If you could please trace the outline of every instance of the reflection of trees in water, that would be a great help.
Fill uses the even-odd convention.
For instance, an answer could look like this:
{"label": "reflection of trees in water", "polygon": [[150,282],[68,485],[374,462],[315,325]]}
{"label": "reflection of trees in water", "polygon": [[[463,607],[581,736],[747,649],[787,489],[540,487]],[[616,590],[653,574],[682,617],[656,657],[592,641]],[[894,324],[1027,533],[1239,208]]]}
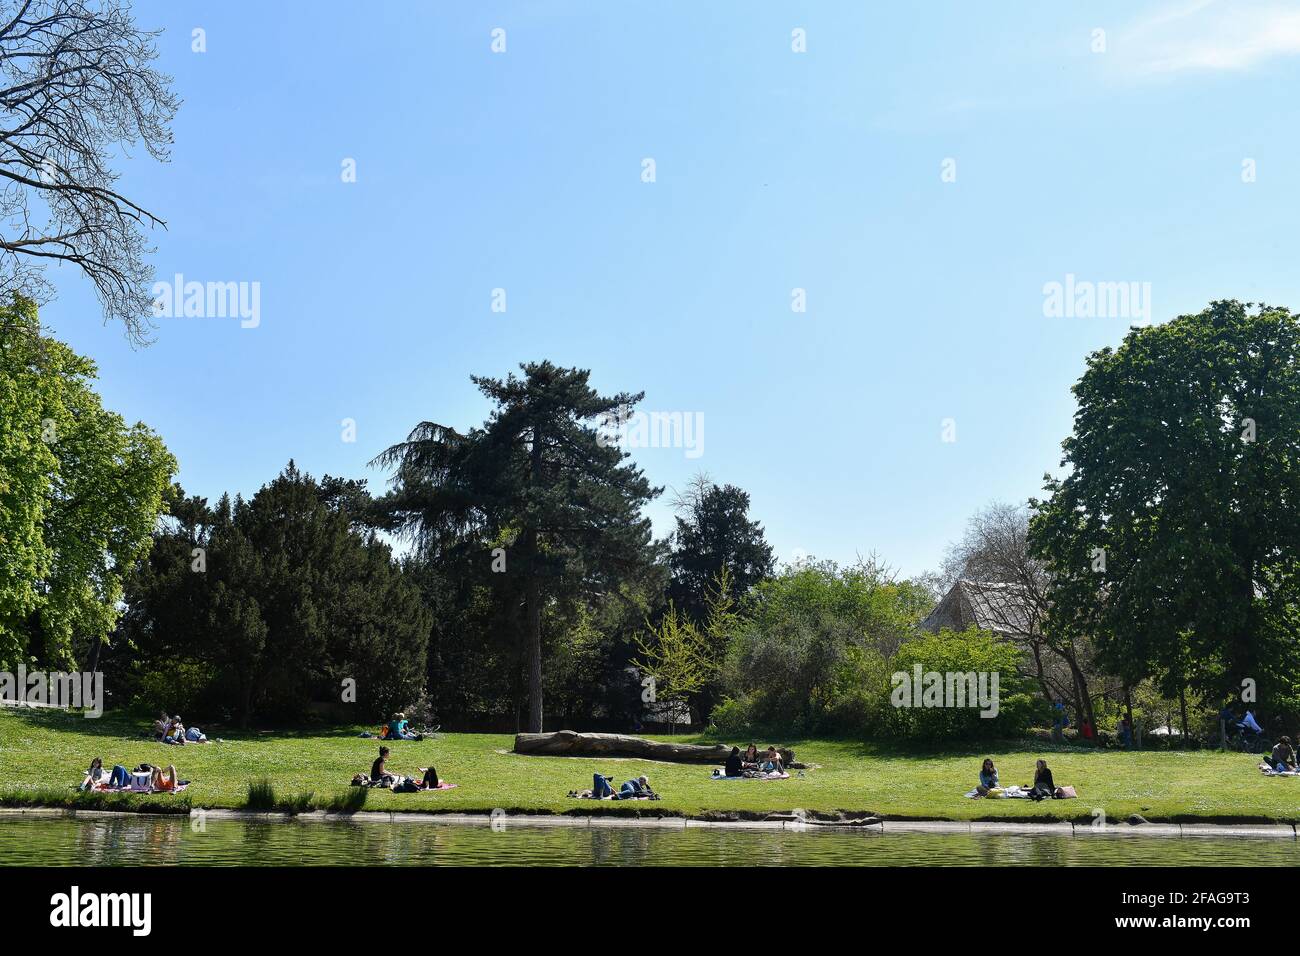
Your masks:
{"label": "reflection of trees in water", "polygon": [[887,833],[815,829],[809,831],[591,825],[543,827],[509,823],[502,829],[422,821],[392,823],[208,820],[204,831],[193,830],[187,817],[152,817],[124,814],[117,818],[35,818],[6,820],[0,828],[0,865],[202,865],[206,864],[451,866],[458,865],[545,866],[967,865],[984,867],[1090,865],[1300,865],[1300,846],[1292,839],[1151,838],[1112,835]]}
{"label": "reflection of trees in water", "polygon": [[181,860],[180,841],[186,819],[154,817],[126,817],[119,819],[67,820],[58,822],[72,828],[72,844],[75,848],[75,859],[62,862],[84,865],[174,865]]}

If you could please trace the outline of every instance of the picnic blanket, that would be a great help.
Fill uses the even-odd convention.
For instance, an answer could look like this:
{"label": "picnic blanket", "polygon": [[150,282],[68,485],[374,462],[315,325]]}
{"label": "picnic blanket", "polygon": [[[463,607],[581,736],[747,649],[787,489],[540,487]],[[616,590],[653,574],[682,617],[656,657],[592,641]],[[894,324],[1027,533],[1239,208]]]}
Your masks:
{"label": "picnic blanket", "polygon": [[785,772],[772,771],[766,772],[745,770],[741,776],[727,776],[715,768],[711,779],[716,780],[781,780],[790,779],[790,775]]}
{"label": "picnic blanket", "polygon": [[[991,799],[1029,799],[1031,789],[1017,785],[1010,785],[1003,788],[991,788],[985,798]],[[1071,799],[1076,798],[1077,794],[1073,786],[1063,786],[1057,788],[1057,795],[1052,799]],[[981,796],[977,789],[973,789],[965,794],[966,798],[977,799]]]}
{"label": "picnic blanket", "polygon": [[1300,776],[1300,770],[1289,770],[1279,771],[1275,770],[1265,763],[1260,762],[1258,768],[1265,776],[1285,776],[1289,777]]}
{"label": "picnic blanket", "polygon": [[138,793],[142,794],[155,793],[177,793],[189,787],[190,781],[179,781],[174,789],[168,790],[158,790],[154,789],[146,790],[133,790],[130,784],[118,787],[111,787],[106,784],[95,784],[91,789],[96,792],[115,793]]}

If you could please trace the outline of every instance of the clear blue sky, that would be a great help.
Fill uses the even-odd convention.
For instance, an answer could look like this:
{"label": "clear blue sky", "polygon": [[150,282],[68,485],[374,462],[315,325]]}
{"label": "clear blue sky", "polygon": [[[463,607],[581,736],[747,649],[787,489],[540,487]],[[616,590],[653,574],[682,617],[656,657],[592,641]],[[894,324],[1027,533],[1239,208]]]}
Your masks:
{"label": "clear blue sky", "polygon": [[[1296,212],[1300,204],[1300,8],[1262,3],[996,3],[496,2],[196,5],[137,0],[139,22],[162,30],[162,62],[183,98],[172,162],[126,161],[122,190],[168,220],[154,259],[159,277],[261,283],[261,326],[247,330],[231,319],[160,319],[153,346],[132,351],[118,326],[104,327],[88,284],[68,269],[54,275],[61,295],[43,313],[54,332],[99,362],[107,405],[158,430],[181,463],[180,480],[190,493],[253,492],[294,457],[309,472],[384,479],[365,462],[423,418],[465,428],[486,415],[469,374],[503,375],[528,359],[590,368],[600,390],[645,390],[645,409],[703,413],[704,455],[645,448],[634,453],[653,483],[680,488],[697,470],[745,488],[780,558],[803,552],[845,561],[874,550],[907,575],[932,568],[971,514],[991,500],[1025,500],[1058,463],[1086,353],[1122,339],[1127,318],[1045,318],[1043,284],[1066,279],[1150,282],[1156,322],[1226,296],[1300,307]],[[668,503],[652,507],[659,533],[670,530]],[[508,312],[490,311],[492,289],[506,288]],[[807,289],[807,313],[791,312],[793,288]],[[357,442],[341,441],[341,419],[357,420]],[[343,159],[356,159],[357,183],[341,182]],[[191,52],[193,28],[205,29],[207,53]],[[506,30],[506,53],[492,53],[492,29]],[[807,53],[791,51],[793,29],[806,30]],[[640,181],[645,157],[656,160],[657,182]],[[1242,160],[1256,161],[1257,181],[1242,182]],[[945,418],[956,421],[956,442],[941,441]],[[946,158],[956,160],[956,182],[941,179]]]}

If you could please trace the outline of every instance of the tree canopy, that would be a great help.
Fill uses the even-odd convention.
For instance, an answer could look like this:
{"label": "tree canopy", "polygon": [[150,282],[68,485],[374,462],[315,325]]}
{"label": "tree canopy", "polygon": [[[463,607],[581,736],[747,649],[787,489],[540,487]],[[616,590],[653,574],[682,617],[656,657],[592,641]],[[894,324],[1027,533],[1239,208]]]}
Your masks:
{"label": "tree canopy", "polygon": [[119,617],[123,574],[149,550],[152,532],[177,463],[156,434],[140,423],[128,427],[122,417],[105,409],[93,388],[96,365],[41,332],[35,303],[20,297],[0,310],[0,554],[0,665],[10,667],[33,659],[54,668],[69,668],[84,655],[93,655]]}
{"label": "tree canopy", "polygon": [[1101,664],[1132,683],[1148,675],[1176,687],[1190,686],[1212,697],[1242,693],[1244,680],[1275,708],[1296,708],[1300,649],[1295,640],[1300,602],[1300,412],[1300,321],[1287,309],[1219,300],[1200,313],[1180,316],[1163,325],[1132,329],[1118,348],[1094,352],[1074,392],[1078,402],[1073,434],[1063,442],[1065,477],[1047,480],[1048,499],[1035,503],[1029,542],[1036,556],[1045,561],[1051,574],[1049,626],[1066,633],[1094,635]]}
{"label": "tree canopy", "polygon": [[600,395],[588,385],[589,372],[541,362],[521,365],[522,377],[511,374],[504,380],[477,376],[471,379],[494,406],[487,422],[464,433],[428,421],[416,426],[406,441],[388,448],[375,462],[394,469],[393,491],[381,503],[387,528],[410,535],[427,556],[467,545],[478,548],[484,565],[499,561],[502,572],[517,581],[523,616],[513,621],[528,660],[528,731],[541,732],[543,721],[543,613],[548,604],[597,593],[617,596],[621,584],[643,572],[656,560],[649,520],[640,513],[643,505],[658,494],[620,448],[605,441],[597,425],[640,401],[641,394]]}

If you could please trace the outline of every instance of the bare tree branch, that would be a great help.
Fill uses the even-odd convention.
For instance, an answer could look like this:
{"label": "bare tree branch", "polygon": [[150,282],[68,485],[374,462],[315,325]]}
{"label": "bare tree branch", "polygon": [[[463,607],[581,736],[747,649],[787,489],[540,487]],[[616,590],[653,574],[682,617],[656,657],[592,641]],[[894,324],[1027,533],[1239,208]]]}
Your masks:
{"label": "bare tree branch", "polygon": [[129,0],[0,0],[0,211],[0,297],[22,294],[43,303],[54,294],[43,270],[49,262],[73,264],[92,281],[107,321],[121,321],[131,342],[147,342],[152,304],[149,286],[154,276],[144,232],[166,222],[113,188],[119,176],[111,164],[118,151],[140,143],[154,160],[168,161],[172,139],[170,125],[180,103],[170,90],[172,78],[154,69],[156,32],[139,31],[130,16]]}

